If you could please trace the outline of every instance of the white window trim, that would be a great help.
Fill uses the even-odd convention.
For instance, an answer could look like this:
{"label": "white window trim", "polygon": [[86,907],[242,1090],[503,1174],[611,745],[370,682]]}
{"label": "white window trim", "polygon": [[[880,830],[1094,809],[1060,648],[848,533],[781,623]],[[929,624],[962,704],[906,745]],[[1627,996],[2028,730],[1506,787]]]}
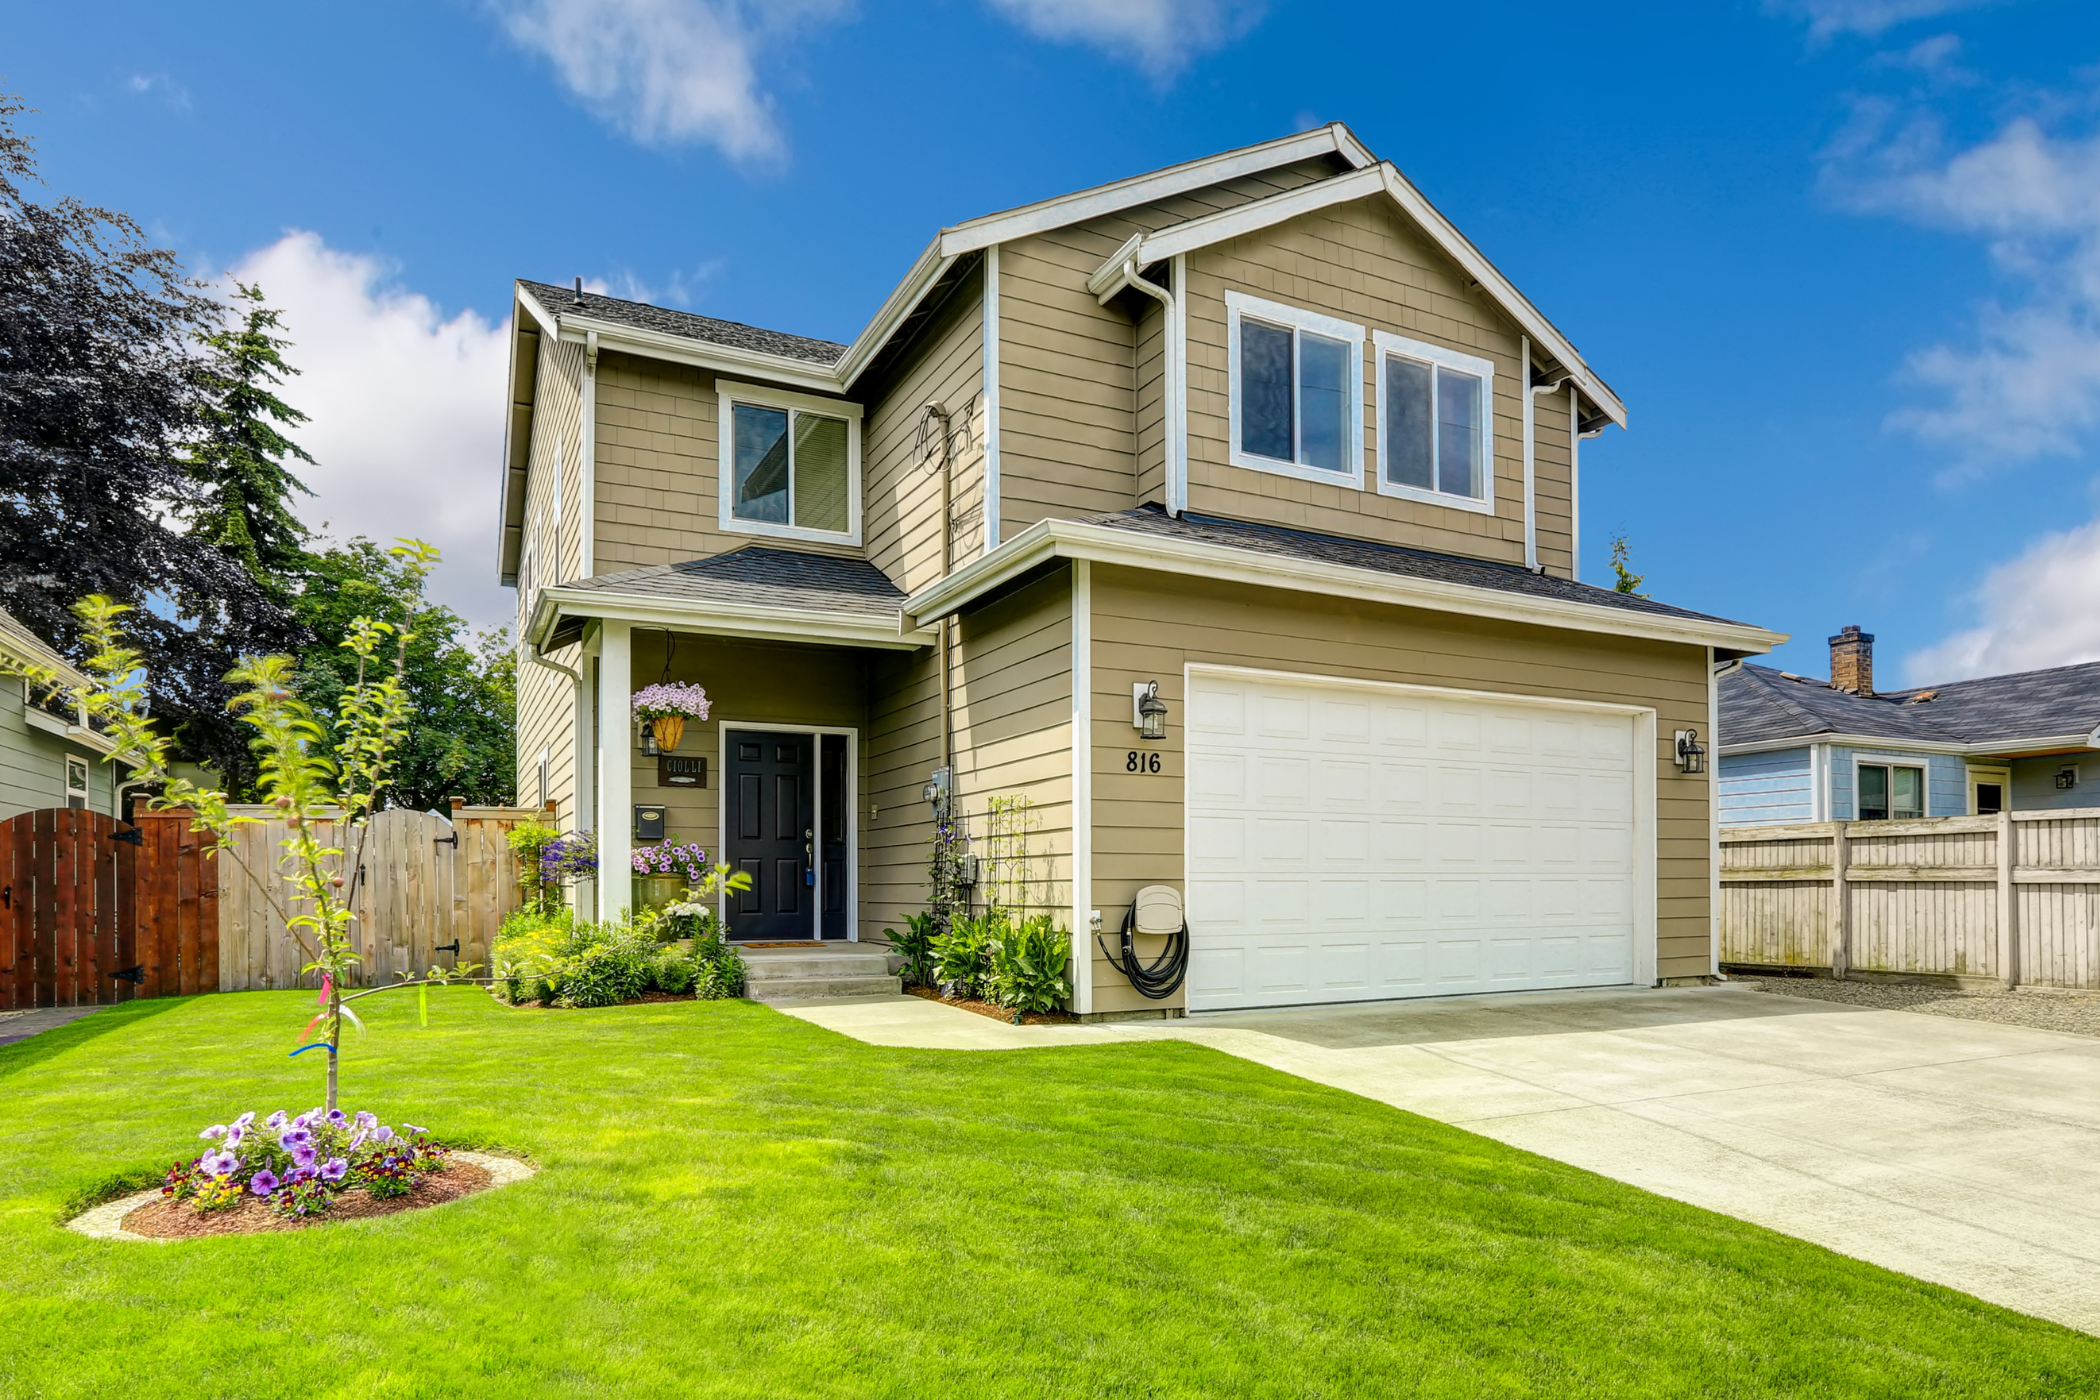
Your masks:
{"label": "white window trim", "polygon": [[[1868,820],[1860,816],[1859,770],[1865,766],[1914,768],[1920,770],[1920,820],[1931,816],[1931,767],[1925,755],[1886,754],[1867,752],[1855,752],[1852,756],[1853,776],[1851,790],[1853,820]],[[1873,820],[1912,820],[1913,818],[1892,817]],[[1891,810],[1893,813],[1893,780],[1891,779]]]}
{"label": "white window trim", "polygon": [[[862,543],[861,439],[862,405],[850,402],[718,379],[718,462],[719,526],[727,532],[857,546]],[[747,520],[733,515],[734,442],[733,407],[737,404],[776,409],[797,410],[845,420],[848,427],[848,489],[849,529],[841,533],[786,524]],[[790,471],[790,516],[792,512],[793,475]]]}
{"label": "white window trim", "polygon": [[[1378,440],[1375,468],[1376,491],[1382,495],[1489,515],[1495,514],[1495,467],[1496,463],[1494,385],[1494,361],[1441,346],[1378,330],[1373,336],[1378,359],[1375,368]],[[1388,480],[1388,436],[1384,429],[1385,360],[1394,356],[1450,367],[1483,379],[1483,499],[1476,499],[1394,483]],[[1435,412],[1434,390],[1430,411]]]}
{"label": "white window trim", "polygon": [[[1229,460],[1232,466],[1352,489],[1362,490],[1364,447],[1363,345],[1366,331],[1362,326],[1325,315],[1228,290],[1224,293],[1228,319],[1229,427]],[[1352,468],[1339,472],[1248,453],[1242,449],[1241,324],[1242,315],[1343,341],[1350,349],[1349,381],[1351,385],[1348,440],[1345,445],[1345,460]]]}

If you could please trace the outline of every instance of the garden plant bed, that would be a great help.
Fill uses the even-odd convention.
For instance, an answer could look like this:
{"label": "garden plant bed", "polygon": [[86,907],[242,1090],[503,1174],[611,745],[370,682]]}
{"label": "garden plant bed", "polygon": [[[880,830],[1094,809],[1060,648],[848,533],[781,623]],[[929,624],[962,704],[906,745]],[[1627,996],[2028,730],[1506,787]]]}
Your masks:
{"label": "garden plant bed", "polygon": [[[906,993],[1011,1024],[1016,1016],[1014,1010],[981,1000],[946,996],[931,986],[917,985],[904,988]],[[1078,1024],[1078,1018],[1070,1012],[1055,1011],[1046,1013],[1022,1012],[1020,1025]]]}
{"label": "garden plant bed", "polygon": [[[651,991],[615,1004],[619,1006],[693,1001],[699,998],[692,992],[676,994],[659,991]],[[504,1004],[498,999],[499,1004],[510,1005],[513,1009],[564,1010],[608,1009],[603,1007],[593,1008],[563,1007],[554,1002],[535,1000]]]}

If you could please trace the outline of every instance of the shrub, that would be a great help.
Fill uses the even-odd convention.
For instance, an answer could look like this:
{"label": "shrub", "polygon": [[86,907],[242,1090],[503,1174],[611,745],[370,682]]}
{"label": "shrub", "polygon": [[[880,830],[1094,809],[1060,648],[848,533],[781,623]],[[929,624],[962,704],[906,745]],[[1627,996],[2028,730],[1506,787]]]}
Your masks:
{"label": "shrub", "polygon": [[573,914],[567,909],[542,910],[529,907],[512,912],[505,920],[491,948],[491,974],[498,999],[514,1004],[523,1001],[550,1001],[556,994],[563,960],[573,951],[578,933]]}
{"label": "shrub", "polygon": [[935,977],[952,996],[979,997],[986,993],[991,970],[991,946],[996,930],[1006,923],[1004,914],[994,911],[983,916],[954,919],[948,931],[932,939]]}
{"label": "shrub", "polygon": [[673,949],[664,949],[658,953],[651,969],[652,979],[657,990],[674,995],[682,995],[692,990],[697,975],[693,957]]}
{"label": "shrub", "polygon": [[571,1008],[603,1007],[634,999],[651,989],[658,948],[653,939],[629,926],[605,930],[574,955],[562,960],[555,1005]]}
{"label": "shrub", "polygon": [[931,911],[908,915],[906,931],[900,934],[896,929],[886,928],[883,933],[892,950],[905,959],[900,972],[904,986],[928,986],[935,980],[933,947],[938,925]]}
{"label": "shrub", "polygon": [[694,991],[703,1000],[736,998],[743,994],[746,975],[744,962],[739,951],[717,937],[712,936],[696,940],[693,958],[696,974]]}
{"label": "shrub", "polygon": [[1070,938],[1047,913],[1025,918],[1016,928],[1001,919],[989,944],[991,997],[998,1005],[1019,1011],[1044,1012],[1062,1007],[1069,993],[1065,975],[1070,959]]}

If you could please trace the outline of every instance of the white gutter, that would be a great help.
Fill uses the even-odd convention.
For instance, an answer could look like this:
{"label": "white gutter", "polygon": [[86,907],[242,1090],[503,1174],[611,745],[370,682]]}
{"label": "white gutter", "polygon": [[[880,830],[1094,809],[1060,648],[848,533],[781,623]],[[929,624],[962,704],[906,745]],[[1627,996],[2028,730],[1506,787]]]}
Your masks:
{"label": "white gutter", "polygon": [[808,641],[894,650],[915,650],[935,643],[934,633],[903,625],[893,616],[859,622],[834,612],[715,602],[686,602],[603,590],[551,587],[542,589],[525,633],[535,649],[542,645],[561,615],[769,640]]}
{"label": "white gutter", "polygon": [[1313,560],[1297,559],[1213,543],[1168,538],[1070,520],[1043,520],[989,554],[913,595],[903,604],[906,619],[920,627],[954,613],[1006,581],[1054,559],[1084,559],[1105,564],[1521,623],[1762,653],[1786,642],[1787,635],[1742,624],[1635,611],[1606,605],[1536,597]]}
{"label": "white gutter", "polygon": [[2007,743],[1936,741],[1895,736],[1819,732],[1786,738],[1719,745],[1718,754],[1726,756],[1771,752],[1804,747],[1835,746],[1882,749],[1899,748],[1907,751],[1970,758],[2043,756],[2100,747],[2095,735],[2082,733],[2059,736],[2046,736]]}

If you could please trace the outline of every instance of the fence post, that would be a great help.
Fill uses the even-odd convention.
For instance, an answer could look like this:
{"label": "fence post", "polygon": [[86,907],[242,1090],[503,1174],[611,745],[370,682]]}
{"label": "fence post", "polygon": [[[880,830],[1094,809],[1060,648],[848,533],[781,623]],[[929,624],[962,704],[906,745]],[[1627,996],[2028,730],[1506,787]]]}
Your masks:
{"label": "fence post", "polygon": [[2001,810],[1997,815],[1996,873],[1997,891],[1996,915],[1999,971],[2005,987],[2009,992],[2018,985],[2018,972],[2016,964],[2014,864],[2015,860],[2015,836],[2011,810]]}
{"label": "fence post", "polygon": [[1849,864],[1849,840],[1846,823],[1839,821],[1832,824],[1833,923],[1831,957],[1833,979],[1843,980],[1847,977],[1851,964],[1848,874]]}

